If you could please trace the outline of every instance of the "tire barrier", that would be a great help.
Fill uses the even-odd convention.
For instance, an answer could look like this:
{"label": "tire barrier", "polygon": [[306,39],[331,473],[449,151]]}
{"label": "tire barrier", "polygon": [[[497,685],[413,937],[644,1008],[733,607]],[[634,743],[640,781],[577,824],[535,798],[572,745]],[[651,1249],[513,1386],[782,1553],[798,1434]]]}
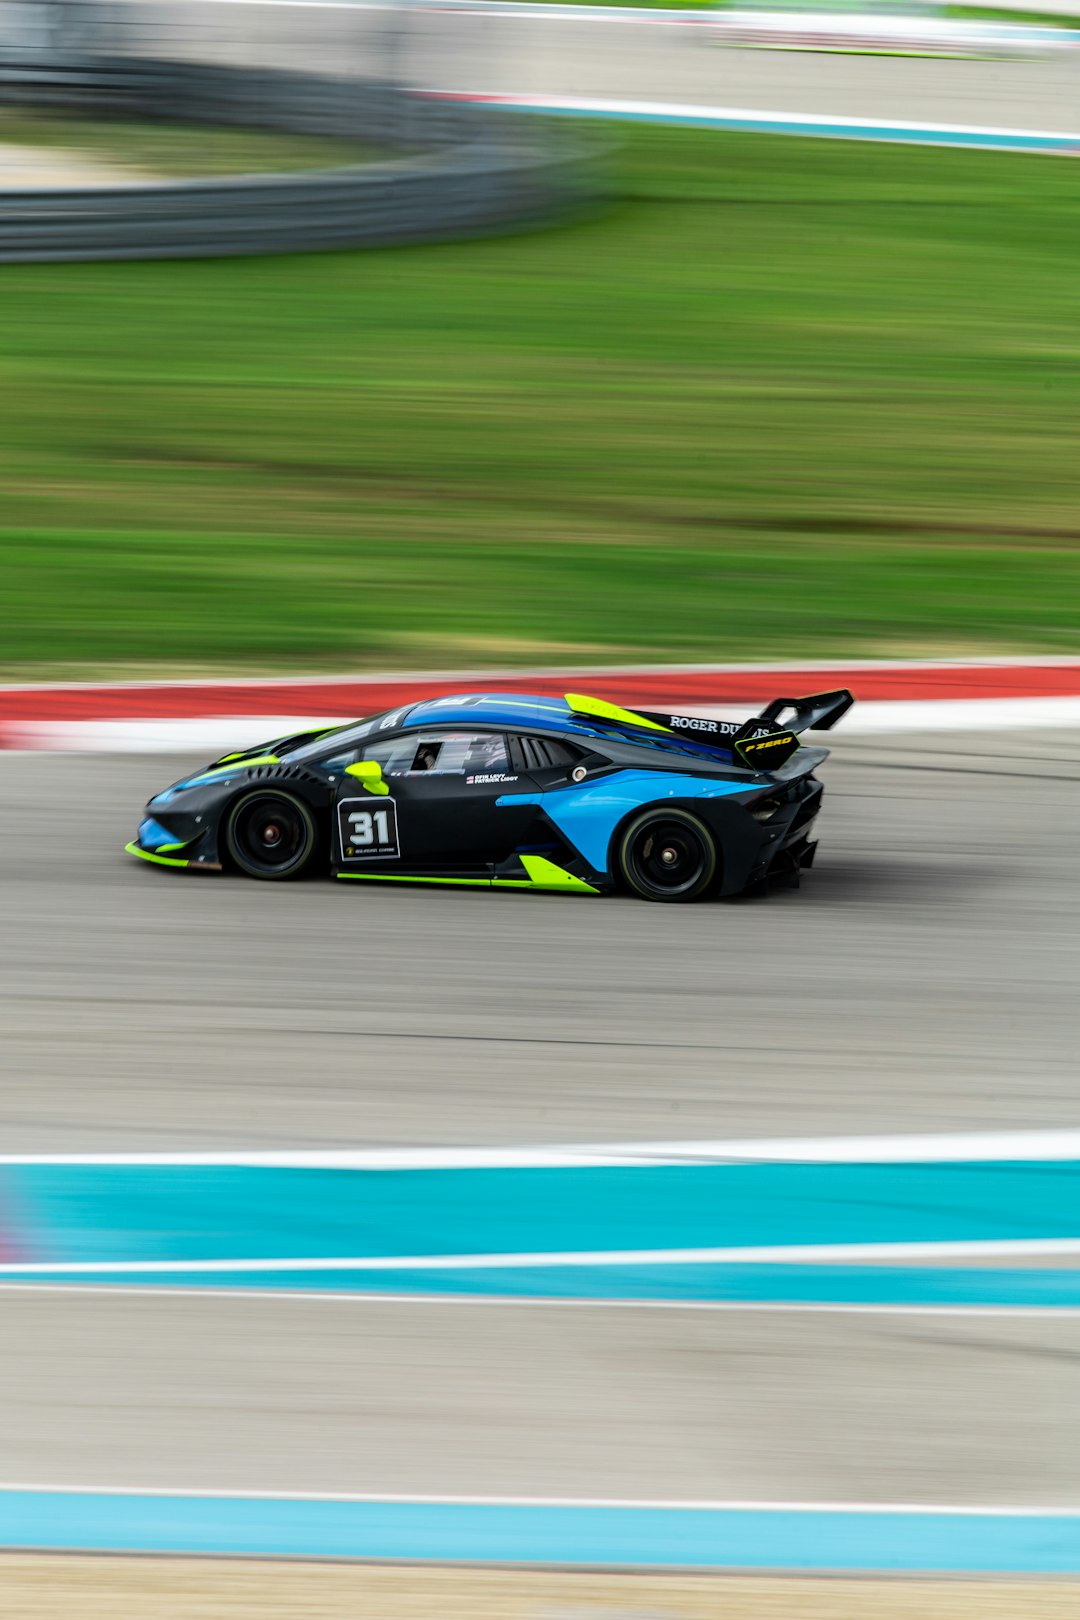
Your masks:
{"label": "tire barrier", "polygon": [[107,186],[0,188],[0,262],[204,256],[279,253],[439,240],[540,226],[594,206],[600,195],[593,151],[577,133],[535,117],[438,100],[376,82],[317,74],[119,56],[14,59],[0,55],[0,102],[66,112],[352,138],[391,149],[389,160],[325,169],[207,179],[118,182]]}

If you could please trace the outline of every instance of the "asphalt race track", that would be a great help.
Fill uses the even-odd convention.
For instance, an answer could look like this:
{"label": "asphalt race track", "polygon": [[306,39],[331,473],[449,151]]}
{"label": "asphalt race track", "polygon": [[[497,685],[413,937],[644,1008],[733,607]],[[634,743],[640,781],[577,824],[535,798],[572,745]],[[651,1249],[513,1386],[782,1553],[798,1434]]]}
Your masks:
{"label": "asphalt race track", "polygon": [[[835,740],[818,867],[797,892],[684,908],[617,900],[414,889],[372,892],[326,882],[281,887],[159,871],[122,855],[147,795],[201,759],[0,754],[0,1065],[3,1071],[3,1151],[9,1154],[557,1143],[1078,1127],[1076,1072],[1079,736],[1059,731]],[[1074,1439],[1061,1414],[1077,1409],[1080,1320],[1074,1315],[929,1316],[716,1311],[624,1305],[46,1291],[4,1293],[5,1478],[25,1484],[875,1502],[1080,1504]]]}
{"label": "asphalt race track", "polygon": [[5,1473],[22,1484],[479,1496],[1080,1506],[1073,1423],[1079,1379],[1080,1321],[738,1314],[659,1310],[266,1299],[15,1293],[5,1295],[0,1375],[19,1399],[5,1416]]}
{"label": "asphalt race track", "polygon": [[167,38],[172,52],[207,59],[389,78],[425,89],[545,96],[634,99],[784,112],[1074,132],[1080,119],[1080,52],[1074,50],[1037,60],[961,60],[860,56],[731,48],[717,44],[704,17],[678,21],[602,14],[542,14],[523,6],[513,13],[461,5],[444,8],[295,5],[223,4],[218,0],[163,0],[153,7],[154,28],[146,37],[151,49]]}
{"label": "asphalt race track", "polygon": [[409,48],[418,83],[433,88],[543,96],[612,98],[748,108],[768,111],[1074,132],[1080,118],[1080,52],[1034,61],[969,61],[738,49],[719,45],[701,24],[670,26],[547,18],[537,20],[454,17],[452,30],[437,16],[417,23]]}
{"label": "asphalt race track", "polygon": [[1077,1033],[1080,736],[1051,731],[837,740],[828,764],[818,864],[798,892],[679,908],[621,899],[395,888],[392,893],[325,881],[282,886],[156,870],[123,854],[148,796],[204,759],[0,754],[1,816],[0,1022],[5,1151],[22,1153],[421,1144],[514,1144],[1080,1126],[1075,1060]]}

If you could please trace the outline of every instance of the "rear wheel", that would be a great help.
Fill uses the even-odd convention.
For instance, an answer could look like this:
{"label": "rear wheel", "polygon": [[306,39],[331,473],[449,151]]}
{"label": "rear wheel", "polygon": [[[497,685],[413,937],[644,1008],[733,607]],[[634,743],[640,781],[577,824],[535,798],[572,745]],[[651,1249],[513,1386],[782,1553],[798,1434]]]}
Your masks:
{"label": "rear wheel", "polygon": [[648,900],[670,902],[689,902],[700,898],[708,892],[716,880],[719,863],[718,851],[712,833],[699,819],[684,810],[658,808],[647,811],[633,819],[624,830],[618,842],[617,863],[619,873],[631,891]]}
{"label": "rear wheel", "polygon": [[225,842],[228,855],[238,868],[247,875],[264,880],[286,880],[298,878],[311,869],[319,847],[318,828],[313,814],[304,802],[284,792],[260,790],[241,797],[229,811],[225,828]]}

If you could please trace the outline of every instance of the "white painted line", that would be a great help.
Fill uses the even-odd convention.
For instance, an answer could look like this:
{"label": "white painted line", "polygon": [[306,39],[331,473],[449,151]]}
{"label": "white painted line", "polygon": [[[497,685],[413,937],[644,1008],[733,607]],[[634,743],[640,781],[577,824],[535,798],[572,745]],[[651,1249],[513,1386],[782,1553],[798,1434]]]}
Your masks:
{"label": "white painted line", "polygon": [[402,1272],[584,1268],[647,1265],[740,1264],[773,1263],[804,1264],[927,1259],[1080,1255],[1080,1236],[1049,1238],[948,1240],[621,1250],[378,1256],[270,1257],[167,1260],[47,1262],[0,1262],[0,1278],[27,1276],[247,1274],[279,1273]]}
{"label": "white painted line", "polygon": [[[908,701],[903,700],[857,703],[842,722],[846,734],[879,734],[910,731],[994,731],[1013,728],[1080,726],[1080,696]],[[807,740],[813,744],[816,734],[810,733]]]}
{"label": "white painted line", "polygon": [[[463,4],[458,0],[425,0],[432,10],[448,12],[455,16],[490,20],[494,17],[514,21],[549,21],[578,23],[623,24],[657,27],[700,27],[716,24],[716,18],[703,10],[627,8],[577,4],[541,6],[517,3],[513,0],[480,0],[480,4]],[[261,0],[239,0],[239,3],[261,3]],[[321,0],[300,0],[303,4],[317,3]],[[391,5],[372,9],[394,9]],[[286,5],[296,0],[280,0]]]}
{"label": "white painted line", "polygon": [[272,1300],[307,1304],[319,1302],[371,1305],[466,1306],[609,1310],[650,1310],[730,1313],[1011,1318],[1025,1319],[1080,1318],[1080,1306],[1035,1305],[899,1304],[837,1302],[696,1300],[452,1293],[346,1291],[330,1289],[203,1287],[187,1285],[98,1284],[9,1282],[0,1280],[0,1294],[66,1294],[152,1298],[158,1302],[171,1299]]}
{"label": "white painted line", "polygon": [[0,1154],[0,1166],[225,1167],[264,1169],[396,1171],[675,1166],[779,1164],[897,1164],[1080,1161],[1080,1126],[1058,1129],[824,1137],[695,1139],[525,1146],[318,1149]]}
{"label": "white painted line", "polygon": [[340,724],[356,717],[349,714],[308,716],[263,714],[237,716],[124,720],[16,720],[2,723],[7,751],[178,753],[190,750],[217,752],[226,749],[238,749],[288,734]]}
{"label": "white painted line", "polygon": [[435,98],[456,99],[565,113],[625,118],[645,117],[730,126],[741,123],[756,126],[786,128],[795,124],[807,130],[842,130],[855,134],[886,130],[898,136],[926,137],[932,133],[943,140],[977,138],[995,141],[1074,143],[1080,151],[1080,133],[1018,127],[955,123],[927,123],[920,121],[781,111],[745,107],[592,97],[588,98],[554,94],[540,96],[510,92],[428,91],[423,92]]}
{"label": "white painted line", "polygon": [[349,1493],[223,1489],[211,1485],[207,1488],[53,1483],[0,1482],[0,1492],[100,1496],[130,1495],[195,1499],[311,1501],[490,1506],[669,1510],[712,1512],[743,1512],[889,1514],[1001,1518],[1080,1517],[1080,1506],[980,1504],[802,1501],[747,1499],[646,1499],[591,1497],[549,1497],[365,1492]]}

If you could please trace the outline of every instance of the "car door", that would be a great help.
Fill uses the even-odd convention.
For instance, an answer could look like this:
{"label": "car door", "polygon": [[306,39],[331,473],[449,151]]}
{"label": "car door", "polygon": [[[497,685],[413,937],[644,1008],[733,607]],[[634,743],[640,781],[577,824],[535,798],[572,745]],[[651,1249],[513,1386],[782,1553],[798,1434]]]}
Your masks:
{"label": "car door", "polygon": [[368,794],[354,779],[346,779],[339,794],[336,860],[355,870],[369,863],[404,871],[484,871],[511,855],[536,814],[536,805],[498,805],[505,794],[536,792],[536,783],[511,768],[506,739],[501,732],[434,726],[418,727],[366,743],[359,758],[378,761],[388,794]]}

